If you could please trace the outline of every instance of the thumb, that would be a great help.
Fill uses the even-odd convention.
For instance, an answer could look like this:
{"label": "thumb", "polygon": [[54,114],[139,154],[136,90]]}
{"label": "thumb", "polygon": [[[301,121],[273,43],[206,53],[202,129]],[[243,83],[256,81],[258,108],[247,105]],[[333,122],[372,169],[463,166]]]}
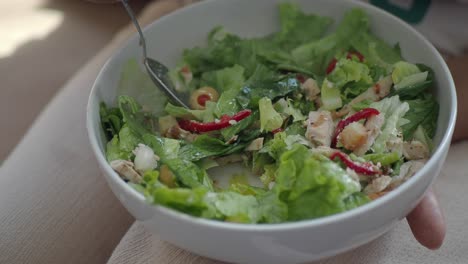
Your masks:
{"label": "thumb", "polygon": [[412,212],[406,217],[409,225],[414,236],[421,245],[434,250],[440,248],[443,242],[445,236],[446,230],[445,220],[441,209],[431,187],[428,191],[425,196]]}

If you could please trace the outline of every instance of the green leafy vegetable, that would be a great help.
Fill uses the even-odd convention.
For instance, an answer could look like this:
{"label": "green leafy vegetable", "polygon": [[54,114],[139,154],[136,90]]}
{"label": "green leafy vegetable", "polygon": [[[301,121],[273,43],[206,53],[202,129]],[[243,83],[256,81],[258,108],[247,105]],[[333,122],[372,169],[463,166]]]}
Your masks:
{"label": "green leafy vegetable", "polygon": [[283,120],[280,114],[277,112],[275,110],[270,99],[266,97],[261,98],[259,101],[260,123],[261,123],[261,131],[268,131],[270,132],[281,127]]}
{"label": "green leafy vegetable", "polygon": [[407,77],[415,74],[420,73],[420,69],[414,64],[409,63],[404,61],[400,61],[394,64],[394,68],[392,74],[392,79],[395,85],[398,86],[400,82],[404,80]]}
{"label": "green leafy vegetable", "polygon": [[119,109],[117,108],[108,108],[104,102],[103,101],[100,105],[100,112],[101,124],[108,140],[111,140],[114,136],[118,134],[123,125],[122,115]]}
{"label": "green leafy vegetable", "polygon": [[182,147],[179,154],[180,158],[185,160],[196,161],[207,157],[216,156],[220,156],[234,153],[234,152],[242,150],[246,147],[247,143],[238,141],[231,144],[228,144],[218,139],[211,137],[207,135],[199,135],[192,144],[189,144]]}
{"label": "green leafy vegetable", "polygon": [[344,202],[346,198],[360,190],[360,183],[354,180],[337,164],[327,159],[314,156],[309,152],[307,148],[301,145],[295,145],[292,149],[284,153],[281,157],[277,173],[277,180],[274,189],[279,194],[280,200],[287,201],[288,207],[288,220],[297,220],[313,218],[332,214],[346,210],[348,204]]}
{"label": "green leafy vegetable", "polygon": [[201,76],[202,81],[202,85],[210,86],[222,92],[227,91],[232,89],[239,90],[245,81],[244,74],[244,68],[238,65],[233,66],[224,68],[219,70],[208,72],[203,73],[202,78]]}
{"label": "green leafy vegetable", "polygon": [[283,97],[291,93],[300,89],[300,85],[298,81],[295,77],[288,76],[277,80],[278,76],[273,74],[266,66],[258,66],[255,72],[242,89],[237,97],[237,99],[242,108],[254,108],[258,106],[258,102],[261,98],[266,97],[271,100],[279,97]]}
{"label": "green leafy vegetable", "polygon": [[[305,14],[300,10],[298,6],[291,3],[283,3],[279,5],[281,29],[275,37],[282,47],[287,50],[300,45],[321,38],[329,26],[333,22],[331,18]],[[307,28],[307,33],[304,33],[304,28]]]}
{"label": "green leafy vegetable", "polygon": [[437,102],[433,96],[427,95],[420,99],[411,100],[407,101],[409,109],[404,118],[410,122],[402,126],[403,134],[404,138],[407,140],[412,138],[413,134],[420,125],[423,127],[430,138],[434,136],[437,125],[437,120],[438,116],[439,106]]}
{"label": "green leafy vegetable", "polygon": [[387,153],[369,154],[363,156],[363,157],[365,160],[373,162],[374,164],[378,164],[379,163],[383,166],[391,165],[392,164],[400,160],[400,157],[399,153],[393,152],[389,152],[391,153]]}
{"label": "green leafy vegetable", "polygon": [[383,126],[380,134],[375,141],[374,145],[372,147],[375,153],[383,153],[388,152],[387,142],[391,142],[399,137],[398,132],[400,127],[409,121],[403,118],[410,108],[407,102],[401,102],[398,96],[393,96],[371,104],[370,106],[376,109],[385,114],[385,122]]}

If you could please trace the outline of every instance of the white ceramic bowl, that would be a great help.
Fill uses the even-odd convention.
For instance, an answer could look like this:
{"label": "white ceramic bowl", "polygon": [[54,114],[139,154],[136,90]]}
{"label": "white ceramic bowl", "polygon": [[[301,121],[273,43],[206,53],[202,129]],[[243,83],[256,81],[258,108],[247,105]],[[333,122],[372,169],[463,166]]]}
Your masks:
{"label": "white ceramic bowl", "polygon": [[[123,63],[130,58],[138,58],[142,55],[136,35],[106,63],[100,73],[90,95],[87,112],[87,124],[90,141],[104,175],[114,193],[133,216],[144,223],[148,230],[157,234],[163,239],[180,247],[201,255],[224,261],[247,263],[293,263],[310,261],[337,254],[368,242],[383,234],[404,217],[418,202],[440,171],[445,159],[450,143],[456,116],[456,96],[453,80],[445,63],[439,53],[425,38],[399,19],[372,6],[358,2],[331,0],[319,0],[313,1],[301,0],[297,2],[304,11],[333,17],[337,21],[341,20],[344,12],[354,7],[361,7],[370,15],[372,31],[390,44],[399,42],[404,56],[409,61],[420,62],[428,65],[434,69],[437,81],[437,88],[434,92],[440,104],[439,120],[435,140],[435,151],[426,166],[407,182],[395,190],[375,201],[353,210],[319,219],[279,224],[250,225],[220,222],[196,218],[166,208],[145,203],[143,196],[122,181],[106,162],[104,153],[105,143],[99,119],[99,102],[113,103],[116,97],[116,89]],[[277,3],[281,0],[207,0],[180,10],[158,20],[145,29],[150,56],[158,59],[170,66],[174,66],[183,49],[204,44],[208,32],[216,25],[223,25],[230,31],[245,37],[260,36],[278,29]]]}

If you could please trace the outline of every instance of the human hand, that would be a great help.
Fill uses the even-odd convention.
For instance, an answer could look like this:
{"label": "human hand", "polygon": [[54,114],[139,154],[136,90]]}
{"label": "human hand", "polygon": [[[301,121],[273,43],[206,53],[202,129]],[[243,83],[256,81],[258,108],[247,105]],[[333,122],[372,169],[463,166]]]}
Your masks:
{"label": "human hand", "polygon": [[441,209],[431,187],[420,202],[406,218],[413,234],[417,241],[422,245],[433,250],[440,248],[443,242],[445,236],[446,230],[445,220]]}

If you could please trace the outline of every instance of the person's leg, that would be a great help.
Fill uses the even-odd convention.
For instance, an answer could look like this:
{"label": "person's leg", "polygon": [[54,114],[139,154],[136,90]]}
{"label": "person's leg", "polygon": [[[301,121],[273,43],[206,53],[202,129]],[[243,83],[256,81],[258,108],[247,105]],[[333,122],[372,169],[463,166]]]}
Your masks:
{"label": "person's leg", "polygon": [[105,263],[115,246],[127,230],[133,220],[111,192],[100,172],[89,145],[85,125],[85,113],[87,100],[91,86],[101,65],[110,54],[109,50],[96,58],[72,79],[40,116],[25,137],[1,167],[0,172],[0,263]]}

